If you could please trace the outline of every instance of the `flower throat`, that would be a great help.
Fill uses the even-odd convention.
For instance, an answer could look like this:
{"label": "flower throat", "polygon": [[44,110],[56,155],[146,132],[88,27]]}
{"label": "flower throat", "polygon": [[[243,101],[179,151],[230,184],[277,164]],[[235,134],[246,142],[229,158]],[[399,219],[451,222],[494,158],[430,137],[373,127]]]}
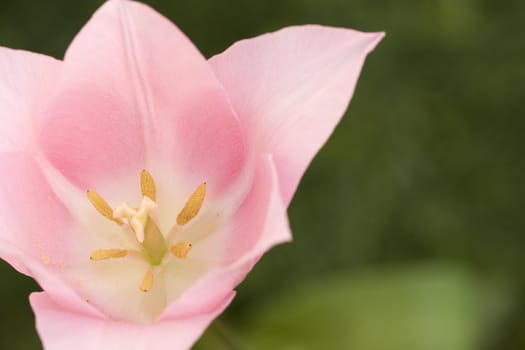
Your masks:
{"label": "flower throat", "polygon": [[[163,235],[154,219],[153,213],[157,210],[157,190],[153,176],[145,170],[141,170],[140,181],[142,199],[138,208],[132,207],[126,203],[122,203],[113,210],[109,204],[96,192],[92,190],[87,190],[87,196],[92,205],[101,215],[117,224],[125,230],[130,229],[139,245],[140,249],[123,249],[117,248],[97,249],[91,253],[90,258],[93,262],[110,259],[121,258],[139,258],[148,261],[151,267],[147,271],[139,287],[144,292],[151,290],[155,277],[155,267],[159,266],[172,258],[185,259],[188,255],[192,247],[191,242],[179,242],[170,246],[167,237]],[[176,224],[181,227],[185,225],[198,215],[204,201],[206,193],[206,183],[204,182],[193,192],[176,218]]]}

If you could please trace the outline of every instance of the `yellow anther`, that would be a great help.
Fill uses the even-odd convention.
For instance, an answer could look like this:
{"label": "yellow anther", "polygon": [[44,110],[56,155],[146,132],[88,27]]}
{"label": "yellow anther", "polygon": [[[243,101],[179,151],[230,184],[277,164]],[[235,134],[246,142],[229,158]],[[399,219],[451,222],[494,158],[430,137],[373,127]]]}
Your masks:
{"label": "yellow anther", "polygon": [[90,258],[90,259],[94,261],[103,260],[114,258],[121,258],[127,256],[128,252],[128,250],[122,249],[99,249],[91,253]]}
{"label": "yellow anther", "polygon": [[87,196],[89,200],[95,209],[103,216],[119,225],[123,225],[122,221],[113,217],[113,210],[105,200],[96,192],[92,190],[87,190]]}
{"label": "yellow anther", "polygon": [[184,225],[194,218],[199,212],[202,206],[206,193],[206,184],[205,182],[200,185],[190,197],[181,211],[177,217],[177,225]]}
{"label": "yellow anther", "polygon": [[148,270],[145,275],[143,280],[140,286],[140,290],[144,292],[148,292],[151,289],[153,285],[154,279],[153,271],[152,270]]}
{"label": "yellow anther", "polygon": [[171,251],[174,256],[181,259],[185,259],[187,256],[192,247],[192,244],[188,242],[183,242],[175,244],[171,247]]}
{"label": "yellow anther", "polygon": [[143,196],[147,196],[148,197],[154,201],[156,201],[156,185],[153,177],[148,171],[144,170],[142,170],[141,175],[141,191]]}

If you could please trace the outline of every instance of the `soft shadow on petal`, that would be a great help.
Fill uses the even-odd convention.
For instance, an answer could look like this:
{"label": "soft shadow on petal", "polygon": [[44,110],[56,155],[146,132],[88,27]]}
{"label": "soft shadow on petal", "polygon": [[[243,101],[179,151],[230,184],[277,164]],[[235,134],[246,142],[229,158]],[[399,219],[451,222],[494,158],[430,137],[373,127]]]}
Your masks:
{"label": "soft shadow on petal", "polygon": [[74,183],[84,189],[131,174],[159,163],[169,164],[174,177],[197,179],[196,181],[209,181],[211,189],[219,190],[231,183],[244,164],[244,137],[237,119],[220,84],[206,61],[193,45],[176,26],[146,5],[130,1],[112,0],[102,6],[76,37],[66,53],[60,84],[49,105],[43,112],[39,125],[39,139],[46,155],[55,167]]}
{"label": "soft shadow on petal", "polygon": [[383,37],[383,33],[366,33],[340,28],[308,25],[288,28],[236,43],[223,53],[211,58],[210,62],[217,76],[227,91],[234,107],[258,152],[269,152],[273,154],[279,177],[283,200],[288,204],[303,174],[313,157],[326,141],[345,111],[351,98],[366,56]]}
{"label": "soft shadow on petal", "polygon": [[156,278],[152,289],[147,293],[142,292],[139,288],[146,273],[151,267],[145,260],[136,258],[111,259],[102,261],[90,261],[87,254],[83,261],[79,258],[67,277],[71,280],[77,278],[78,282],[74,287],[81,295],[89,301],[91,305],[99,310],[109,317],[126,322],[150,323],[154,321],[166,306],[164,283],[161,279]]}
{"label": "soft shadow on petal", "polygon": [[0,200],[0,238],[16,246],[31,258],[39,260],[50,268],[58,270],[68,262],[68,254],[74,254],[70,250],[72,238],[71,234],[74,224],[67,210],[53,192],[36,163],[29,156],[19,153],[0,153],[0,191],[1,195]]}
{"label": "soft shadow on petal", "polygon": [[260,159],[251,189],[244,201],[235,213],[227,226],[194,247],[191,253],[205,259],[207,254],[215,254],[219,253],[222,258],[220,264],[208,272],[191,287],[187,289],[179,299],[170,305],[163,315],[163,319],[173,317],[187,317],[197,310],[208,307],[219,301],[241,282],[261,256],[269,249],[278,244],[291,240],[291,234],[286,213],[286,207],[281,199],[278,179],[275,167],[271,156],[265,154]]}
{"label": "soft shadow on petal", "polygon": [[78,247],[75,243],[75,235],[79,231],[67,210],[53,192],[34,160],[26,154],[18,153],[0,153],[0,191],[1,195],[0,200],[0,257],[8,262],[19,271],[32,277],[55,298],[63,303],[73,299],[79,299],[66,276],[72,262],[82,251],[78,252]]}
{"label": "soft shadow on petal", "polygon": [[272,155],[267,154],[260,157],[251,188],[243,202],[229,222],[224,232],[218,232],[215,236],[219,239],[224,239],[227,243],[224,254],[226,264],[248,261],[258,257],[275,245],[292,240],[291,230],[289,226],[286,205],[280,196],[280,186],[277,168]]}
{"label": "soft shadow on petal", "polygon": [[42,92],[48,90],[58,76],[58,72],[61,66],[61,62],[51,57],[20,50],[16,50],[0,47],[0,152],[25,149],[31,146],[33,142],[31,114],[36,105]]}
{"label": "soft shadow on petal", "polygon": [[36,323],[38,332],[46,349],[61,350],[75,349],[80,350],[90,350],[94,349],[107,350],[122,349],[131,350],[135,349],[162,350],[166,349],[181,350],[189,349],[201,335],[211,321],[223,311],[233,298],[234,293],[232,292],[211,308],[198,310],[192,317],[167,319],[150,325],[142,325],[116,321],[104,318],[90,316],[77,312],[72,312],[66,308],[61,308],[56,304],[44,293],[32,293],[31,298],[31,304],[36,316]]}
{"label": "soft shadow on petal", "polygon": [[26,271],[28,275],[34,278],[37,282],[57,304],[67,308],[73,311],[78,312],[95,317],[102,317],[102,314],[88,304],[73,290],[68,282],[64,280],[63,276],[57,273],[41,262],[41,261],[30,256],[11,243],[0,239],[0,256],[16,268],[22,267],[23,271]]}

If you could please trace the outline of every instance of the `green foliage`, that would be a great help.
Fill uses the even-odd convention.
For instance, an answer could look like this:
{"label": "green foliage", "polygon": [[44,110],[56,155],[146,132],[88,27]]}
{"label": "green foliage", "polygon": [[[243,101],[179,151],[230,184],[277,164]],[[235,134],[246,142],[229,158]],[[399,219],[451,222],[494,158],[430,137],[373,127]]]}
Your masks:
{"label": "green foliage", "polygon": [[40,348],[36,331],[33,324],[33,314],[29,305],[28,295],[33,290],[37,289],[36,284],[30,278],[20,275],[5,263],[0,263],[0,275],[2,278],[2,284],[0,290],[0,299],[2,312],[0,314],[0,349],[19,350],[27,350]]}
{"label": "green foliage", "polygon": [[475,350],[476,331],[479,327],[477,286],[466,273],[452,269],[431,267],[418,269],[394,270],[389,269],[376,273],[366,273],[360,276],[351,275],[337,275],[331,278],[313,281],[294,291],[289,291],[283,296],[272,298],[253,310],[251,316],[246,322],[251,327],[246,330],[248,343],[258,345],[258,349],[306,350],[312,349],[399,350]]}
{"label": "green foliage", "polygon": [[488,326],[486,319],[495,316],[495,309],[486,307],[494,297],[501,300],[506,298],[505,294],[498,292],[484,293],[488,290],[472,274],[459,267],[445,264],[393,267],[362,271],[358,273],[341,273],[305,283],[263,300],[255,306],[243,312],[244,316],[234,322],[232,327],[238,331],[236,335],[227,330],[219,333],[213,325],[195,349],[199,350],[222,349],[227,339],[233,339],[235,346],[224,349],[250,349],[303,350],[326,349],[383,350],[474,350],[479,348],[483,332]]}

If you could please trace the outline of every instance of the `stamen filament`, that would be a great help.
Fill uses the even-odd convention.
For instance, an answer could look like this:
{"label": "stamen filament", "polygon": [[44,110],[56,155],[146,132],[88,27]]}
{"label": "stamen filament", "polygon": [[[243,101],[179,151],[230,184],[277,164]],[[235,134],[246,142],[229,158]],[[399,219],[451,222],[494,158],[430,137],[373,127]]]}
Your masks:
{"label": "stamen filament", "polygon": [[122,258],[128,255],[128,250],[122,249],[99,249],[91,253],[90,258],[92,260],[96,261],[109,259],[114,258]]}
{"label": "stamen filament", "polygon": [[113,217],[113,210],[105,200],[98,193],[93,190],[87,190],[87,196],[89,200],[95,209],[103,216],[119,225],[123,225],[122,220]]}
{"label": "stamen filament", "polygon": [[153,176],[147,171],[146,170],[142,170],[141,175],[141,191],[143,196],[148,196],[151,200],[156,201],[156,185]]}
{"label": "stamen filament", "polygon": [[194,218],[199,212],[202,206],[206,193],[206,181],[200,185],[190,197],[181,211],[177,217],[177,225],[184,225]]}
{"label": "stamen filament", "polygon": [[151,289],[153,285],[154,279],[153,271],[152,270],[148,270],[145,275],[143,280],[140,286],[140,290],[144,292],[148,292]]}
{"label": "stamen filament", "polygon": [[172,246],[171,249],[172,254],[178,258],[183,259],[185,259],[187,256],[192,247],[192,244],[188,242],[181,242]]}

